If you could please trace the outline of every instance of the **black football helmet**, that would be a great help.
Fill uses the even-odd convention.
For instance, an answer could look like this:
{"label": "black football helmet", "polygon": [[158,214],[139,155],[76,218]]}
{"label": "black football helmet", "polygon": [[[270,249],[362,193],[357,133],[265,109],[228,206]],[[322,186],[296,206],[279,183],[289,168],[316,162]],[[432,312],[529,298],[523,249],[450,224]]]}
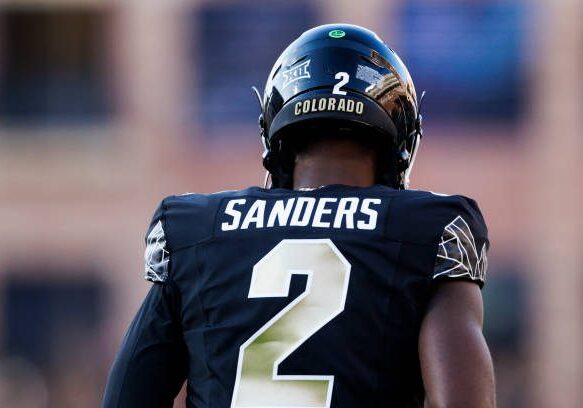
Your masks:
{"label": "black football helmet", "polygon": [[358,26],[346,24],[332,24],[315,27],[305,32],[285,49],[274,65],[266,83],[263,98],[256,92],[260,100],[262,111],[259,121],[264,148],[263,163],[271,177],[271,187],[292,188],[293,162],[288,147],[299,135],[331,129],[346,132],[356,138],[375,139],[383,152],[378,183],[401,189],[407,188],[409,176],[422,133],[419,103],[412,79],[406,67],[397,54],[382,41],[374,32]]}

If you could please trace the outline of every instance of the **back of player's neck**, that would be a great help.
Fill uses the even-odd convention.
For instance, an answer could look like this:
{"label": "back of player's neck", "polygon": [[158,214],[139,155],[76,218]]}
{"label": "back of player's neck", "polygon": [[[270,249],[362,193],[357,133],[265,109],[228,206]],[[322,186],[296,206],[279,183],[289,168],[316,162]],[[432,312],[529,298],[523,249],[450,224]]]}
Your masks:
{"label": "back of player's neck", "polygon": [[372,186],[375,182],[374,166],[372,162],[355,158],[346,159],[302,157],[301,159],[296,161],[294,172],[294,189],[317,188],[323,186],[337,184],[359,187],[365,187]]}

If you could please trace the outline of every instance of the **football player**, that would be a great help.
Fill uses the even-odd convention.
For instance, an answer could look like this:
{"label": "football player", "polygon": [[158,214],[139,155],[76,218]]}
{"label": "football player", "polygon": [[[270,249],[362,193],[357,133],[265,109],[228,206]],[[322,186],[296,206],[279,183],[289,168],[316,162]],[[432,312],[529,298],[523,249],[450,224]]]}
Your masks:
{"label": "football player", "polygon": [[486,272],[487,229],[477,204],[469,198],[408,189],[409,176],[422,133],[418,99],[410,74],[400,58],[375,33],[354,25],[323,25],[305,32],[284,51],[269,74],[261,104],[260,128],[265,150],[263,161],[270,177],[269,188],[252,187],[239,191],[165,197],[156,211],[146,237],[145,278],[154,283],[128,331],[112,369],[103,402],[104,407],[171,407],[183,383],[187,381],[187,407],[423,407],[491,407],[495,405],[492,361],[482,333],[483,310],[481,292]]}

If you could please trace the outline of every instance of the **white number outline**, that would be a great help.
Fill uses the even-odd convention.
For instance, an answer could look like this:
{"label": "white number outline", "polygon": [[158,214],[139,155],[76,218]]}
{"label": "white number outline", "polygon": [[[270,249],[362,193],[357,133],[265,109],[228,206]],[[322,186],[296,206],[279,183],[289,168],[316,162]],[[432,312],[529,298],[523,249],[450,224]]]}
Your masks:
{"label": "white number outline", "polygon": [[[289,348],[273,362],[272,381],[304,380],[313,381],[328,381],[325,406],[321,407],[330,408],[334,380],[334,375],[278,375],[278,369],[280,364],[309,338],[337,316],[344,311],[348,290],[351,268],[350,264],[330,239],[284,239],[279,243],[254,265],[248,298],[275,297],[288,297],[292,275],[307,275],[306,289],[296,298],[267,322],[246,341],[240,346],[239,351],[236,379],[231,404],[231,408],[242,406],[248,407],[251,405],[237,405],[237,399],[239,394],[245,351],[256,339],[270,329],[274,324],[295,307],[304,299],[310,295],[313,270],[287,269],[285,284],[282,292],[264,293],[260,295],[252,292],[256,281],[256,271],[284,246],[291,245],[316,244],[326,244],[341,262],[344,267],[344,278],[342,286],[342,296],[339,307],[328,315],[327,319],[318,326],[308,332]],[[300,406],[287,405],[280,405],[287,408],[300,408]]]}
{"label": "white number outline", "polygon": [[348,93],[347,92],[340,89],[340,88],[348,83],[350,79],[350,75],[346,72],[339,72],[335,74],[335,79],[339,79],[340,81],[334,86],[333,90],[333,94],[341,95],[345,95]]}

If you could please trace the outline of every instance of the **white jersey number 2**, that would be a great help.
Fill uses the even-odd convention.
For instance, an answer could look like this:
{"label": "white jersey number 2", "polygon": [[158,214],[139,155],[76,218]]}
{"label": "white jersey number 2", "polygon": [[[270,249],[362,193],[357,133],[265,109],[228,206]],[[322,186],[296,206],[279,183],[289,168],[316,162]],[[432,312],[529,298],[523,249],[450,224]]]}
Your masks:
{"label": "white jersey number 2", "polygon": [[307,275],[307,282],[305,291],[266,323],[240,347],[236,379],[231,407],[330,407],[334,375],[278,375],[279,364],[311,336],[344,310],[351,266],[330,239],[286,239],[279,243],[254,266],[248,298],[279,297],[288,297],[292,274]]}
{"label": "white jersey number 2", "polygon": [[347,92],[341,89],[342,87],[348,83],[350,79],[350,75],[346,72],[339,72],[335,75],[335,79],[341,80],[333,87],[333,94],[344,95],[348,94],[347,93]]}

